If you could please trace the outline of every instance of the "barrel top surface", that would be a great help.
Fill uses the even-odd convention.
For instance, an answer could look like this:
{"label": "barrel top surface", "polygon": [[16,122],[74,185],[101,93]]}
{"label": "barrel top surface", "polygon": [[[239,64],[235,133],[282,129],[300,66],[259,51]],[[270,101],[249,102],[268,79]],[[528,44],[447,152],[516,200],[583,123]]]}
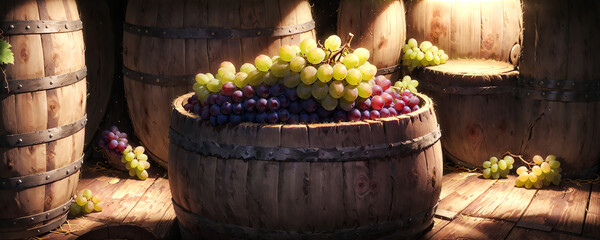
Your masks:
{"label": "barrel top surface", "polygon": [[433,66],[425,67],[429,70],[442,73],[449,74],[471,76],[500,75],[516,74],[515,67],[507,62],[496,61],[492,60],[476,59],[452,59],[443,64]]}
{"label": "barrel top surface", "polygon": [[423,82],[423,84],[431,83],[443,86],[478,87],[495,86],[511,86],[515,84],[518,78],[519,73],[514,66],[506,62],[492,60],[478,59],[452,59],[443,64],[422,68],[417,71],[417,76],[418,80]]}

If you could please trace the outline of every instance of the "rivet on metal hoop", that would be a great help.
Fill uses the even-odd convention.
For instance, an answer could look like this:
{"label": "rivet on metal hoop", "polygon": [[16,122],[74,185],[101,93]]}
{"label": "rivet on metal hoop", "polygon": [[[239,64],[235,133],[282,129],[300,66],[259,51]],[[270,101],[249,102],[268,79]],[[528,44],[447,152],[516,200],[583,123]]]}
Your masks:
{"label": "rivet on metal hoop", "polygon": [[21,138],[17,140],[17,143],[22,143],[23,141]]}
{"label": "rivet on metal hoop", "polygon": [[53,134],[49,134],[49,138],[52,138],[53,136]]}
{"label": "rivet on metal hoop", "polygon": [[28,25],[24,28],[28,30],[30,29],[30,26]]}
{"label": "rivet on metal hoop", "polygon": [[19,89],[20,89],[24,86],[20,84],[16,87]]}
{"label": "rivet on metal hoop", "polygon": [[47,177],[46,175],[46,180],[49,180],[50,178],[49,174]]}
{"label": "rivet on metal hoop", "polygon": [[14,25],[10,25],[9,27],[10,29],[14,29],[16,27]]}

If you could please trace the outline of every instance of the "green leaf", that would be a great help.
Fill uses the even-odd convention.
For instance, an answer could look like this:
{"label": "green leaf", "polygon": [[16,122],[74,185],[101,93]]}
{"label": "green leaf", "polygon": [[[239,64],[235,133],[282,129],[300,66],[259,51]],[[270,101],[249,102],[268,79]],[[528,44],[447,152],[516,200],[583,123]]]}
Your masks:
{"label": "green leaf", "polygon": [[11,45],[6,41],[4,40],[0,40],[0,64],[14,64],[14,57],[13,53],[10,49]]}

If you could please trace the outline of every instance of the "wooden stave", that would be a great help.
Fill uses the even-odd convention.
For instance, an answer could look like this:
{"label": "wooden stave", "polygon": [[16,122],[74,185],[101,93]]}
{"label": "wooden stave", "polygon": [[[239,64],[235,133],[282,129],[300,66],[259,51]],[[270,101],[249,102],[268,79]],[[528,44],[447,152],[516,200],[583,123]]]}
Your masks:
{"label": "wooden stave", "polygon": [[[420,159],[425,158],[430,166],[438,166],[431,170],[433,174],[441,173],[442,162],[441,157],[441,145],[439,141],[419,154],[414,154],[407,157],[395,159],[394,157],[382,159],[372,159],[368,161],[326,163],[322,162],[286,162],[270,161],[248,160],[235,159],[229,160],[216,157],[209,157],[190,152],[171,142],[170,159],[190,160],[190,162],[195,162],[196,164],[187,165],[181,161],[170,161],[169,166],[172,173],[169,179],[173,197],[174,203],[179,204],[185,209],[188,209],[197,214],[201,212],[204,214],[217,214],[226,210],[221,208],[224,206],[212,206],[216,203],[205,196],[199,196],[189,189],[186,191],[179,188],[190,184],[181,176],[196,175],[210,175],[209,178],[217,180],[220,173],[219,166],[236,169],[242,171],[246,168],[249,180],[251,173],[258,173],[262,172],[271,178],[277,179],[280,175],[280,182],[282,172],[293,170],[290,166],[294,164],[300,169],[304,169],[305,173],[311,175],[317,173],[324,175],[315,175],[317,179],[320,176],[341,175],[342,168],[347,168],[368,169],[370,165],[373,168],[367,171],[373,171],[373,169],[391,169],[390,165],[381,164],[377,164],[378,161],[384,161],[391,164],[394,161],[394,166],[399,165],[401,160],[403,164]],[[264,125],[248,123],[243,123],[237,126],[213,127],[209,125],[204,121],[201,121],[193,114],[186,112],[183,108],[182,102],[194,93],[190,93],[180,97],[174,101],[175,109],[172,116],[172,128],[179,130],[186,129],[187,134],[195,136],[207,136],[205,138],[222,141],[224,138],[218,136],[217,132],[222,132],[233,137],[226,139],[235,141],[238,144],[243,144],[252,143],[254,138],[258,139],[273,135],[277,133],[277,128],[282,129],[280,134],[285,139],[287,129],[294,132],[294,127],[300,126],[300,130],[305,129],[314,133],[321,128],[325,128],[324,135],[318,135],[311,137],[311,141],[334,136],[327,129],[336,131],[337,126],[332,128],[326,124],[316,124],[306,125],[302,128],[301,125],[289,125],[288,128],[275,124]],[[412,121],[421,123],[420,118],[424,121],[431,120],[435,124],[435,115],[431,107],[424,107],[422,111],[414,117],[388,118],[381,121],[367,121],[370,123],[346,123],[336,124],[343,128],[355,129],[359,126],[367,126],[371,127],[380,134],[384,133],[385,126],[391,129],[395,126],[404,126]],[[317,232],[319,230],[324,231],[343,228],[342,224],[347,224],[341,216],[329,217],[321,222],[316,222],[312,229]],[[280,223],[286,219],[278,219],[272,220],[268,223],[261,223],[266,225],[258,225],[259,228],[276,229],[280,229],[284,226],[300,226],[305,234],[310,227],[300,225],[304,224],[288,220],[288,222]],[[420,194],[414,194],[410,197],[403,199],[409,205],[414,203],[415,205],[422,204],[429,206],[433,206],[437,200],[440,191],[431,194],[431,201],[423,201],[423,199],[428,199],[429,195],[424,197],[420,196],[413,196]],[[392,134],[388,137],[392,139],[412,136],[421,135],[428,130],[423,129],[419,131],[409,131],[408,135],[405,133]],[[221,215],[211,219],[223,220],[224,221],[229,220],[231,224],[240,225],[238,221],[244,217],[237,218],[228,216]],[[264,188],[259,188],[267,192],[271,189],[277,189],[277,186],[281,187],[276,180],[265,184]],[[410,208],[403,216],[414,214],[422,209],[418,207],[414,208]],[[234,199],[248,199],[241,202],[245,203],[254,199],[249,196],[243,196],[235,195]],[[374,177],[373,182],[382,181],[381,185],[389,187],[391,186],[389,182],[384,181],[378,177]],[[348,139],[350,133],[343,133],[342,136],[346,134],[345,140],[349,145],[358,143],[352,139]],[[187,229],[199,234],[197,226],[190,228],[189,223],[182,223]],[[214,237],[216,233],[203,230],[201,234],[209,234],[207,235],[197,235],[195,236]],[[321,147],[329,147],[337,144],[333,141],[328,142],[320,140],[323,145]],[[425,161],[420,161],[424,163],[405,167],[408,169],[412,169],[420,167],[425,168]],[[217,191],[220,186],[213,186],[209,188],[202,188],[209,192]],[[304,205],[300,204],[297,208],[304,209],[313,209],[314,205]],[[326,173],[318,172],[318,167],[323,167],[334,172]],[[256,217],[256,222],[253,227],[251,219],[247,224],[251,227],[256,228],[256,223],[260,222],[260,217]],[[197,170],[199,167],[203,169],[209,168],[212,169],[209,174],[204,174],[203,170]],[[288,143],[289,146],[301,147],[302,141],[299,143]],[[324,224],[332,229],[313,229]],[[370,138],[367,132],[363,130],[359,136]],[[250,133],[244,135],[251,137],[242,137],[241,133],[250,128]],[[234,204],[227,203],[233,208],[233,212],[242,211],[241,209],[236,209]],[[403,186],[398,189],[408,188],[417,190],[419,187]],[[198,207],[204,205],[210,206],[217,208],[216,210],[200,207]],[[245,189],[252,193],[253,187],[246,185]],[[398,215],[400,210],[396,206],[392,212]],[[335,226],[331,223],[331,219],[337,218],[337,222]],[[196,183],[203,181],[201,176],[200,179],[191,180]],[[275,140],[269,144],[280,144],[279,140]],[[424,127],[429,130],[433,129],[431,125]],[[362,221],[364,226],[371,223]],[[387,139],[379,139],[380,142],[385,142]],[[259,143],[256,145],[262,145],[270,143]],[[245,180],[245,175],[239,178]],[[276,219],[278,213],[273,213]],[[277,212],[277,205],[273,211]],[[247,209],[256,209],[251,206]],[[426,156],[432,156],[428,160]],[[419,126],[428,125],[424,123]],[[279,175],[272,174],[279,172]],[[429,185],[431,188],[431,182],[429,181]],[[348,182],[340,183],[338,184],[345,184]],[[269,219],[274,216],[269,217],[264,218]],[[326,183],[331,181],[324,180]],[[288,214],[294,214],[294,211]],[[329,213],[329,215],[338,215]],[[385,211],[389,212],[390,208]],[[222,237],[226,235],[218,235]],[[273,210],[271,206],[269,209]],[[423,179],[420,180],[427,182]],[[369,139],[367,141],[373,140]]]}
{"label": "wooden stave", "polygon": [[[406,18],[407,26],[407,38],[414,38],[419,42],[427,40],[431,42],[440,49],[445,51],[452,58],[475,58],[492,59],[502,61],[511,62],[511,49],[522,42],[522,28],[523,24],[521,6],[521,0],[499,1],[477,2],[477,4],[464,1],[425,1],[411,0],[406,2],[407,14]],[[457,26],[470,27],[473,34],[456,32]],[[470,24],[454,23],[455,15],[459,17],[474,19],[464,20]],[[460,46],[456,43],[462,43],[466,46]]]}
{"label": "wooden stave", "polygon": [[[520,75],[522,79],[583,82],[598,82],[600,71],[596,68],[598,61],[591,56],[600,54],[600,48],[591,43],[600,41],[596,34],[589,34],[589,29],[600,27],[600,20],[598,16],[598,3],[594,1],[563,2],[559,1],[537,1],[529,0],[523,2],[524,15],[523,45],[520,62]],[[591,178],[597,173],[600,162],[600,144],[596,139],[600,131],[596,124],[600,119],[600,103],[597,98],[588,100],[572,101],[523,97],[519,105],[525,110],[522,115],[523,131],[519,132],[521,142],[520,151],[529,159],[538,154],[543,156],[553,154],[557,156],[563,169],[563,176],[578,178]],[[519,89],[529,89],[532,87],[520,85]],[[586,93],[574,91],[575,94],[582,95]],[[592,92],[598,93],[597,88],[592,88]],[[538,42],[537,38],[544,39]],[[533,88],[539,90],[544,88]]]}
{"label": "wooden stave", "polygon": [[[303,33],[281,37],[229,39],[218,39],[214,40],[206,39],[164,39],[140,36],[124,31],[124,67],[138,72],[155,75],[170,76],[192,76],[200,72],[216,71],[221,61],[226,60],[232,61],[238,68],[244,62],[253,62],[255,56],[261,54],[276,55],[280,45],[293,43],[299,45],[301,38],[314,38],[314,30]],[[208,7],[205,1],[192,1],[186,2],[185,7],[181,6],[185,0],[180,0],[163,7],[155,1],[129,1],[128,6],[127,23],[135,25],[169,28],[195,28],[207,26],[225,28],[229,27],[245,29],[266,26],[271,27],[295,25],[310,21],[310,7],[307,0],[283,1],[277,3],[282,8],[290,8],[297,4],[296,16],[276,19],[280,16],[279,12],[267,14],[261,10],[255,10],[268,3],[251,3],[244,1],[229,2],[226,8],[228,12],[232,8],[240,7],[245,14],[238,16],[229,16],[229,18],[244,18],[241,24],[226,24],[228,18],[216,10],[208,12],[198,10]],[[135,132],[149,152],[156,156],[160,165],[167,168],[168,150],[168,137],[169,114],[171,110],[169,104],[174,98],[190,90],[192,84],[171,86],[165,87],[142,83],[128,77],[124,77],[124,82],[129,110]],[[158,54],[165,56],[171,56],[175,66],[167,66],[158,62],[137,64],[138,59],[148,59],[147,55],[141,55],[138,49],[163,44],[174,46],[169,49],[159,49]],[[136,16],[131,11],[141,4],[149,13],[145,14],[155,15],[156,8],[161,8],[160,18],[168,18],[168,12],[182,9],[186,14],[173,16],[175,24],[168,21],[158,21],[143,14]],[[185,60],[170,54],[181,50],[193,52],[198,56],[186,56]],[[218,54],[214,52],[195,52],[208,47],[224,50]],[[224,3],[209,1],[208,8],[222,8]],[[266,7],[264,11],[274,10]],[[216,14],[209,18],[208,14]]]}
{"label": "wooden stave", "polygon": [[[406,26],[405,9],[404,1],[389,1],[375,2],[367,0],[362,0],[358,1],[341,1],[338,9],[337,34],[344,41],[350,32],[355,35],[351,46],[359,47],[363,47],[369,50],[371,55],[371,63],[378,67],[378,74],[384,74],[393,81],[397,80],[400,76],[401,67],[402,48],[407,38]],[[362,16],[367,16],[377,18],[374,13],[378,13],[392,19],[383,20],[367,18],[362,20]],[[350,23],[359,23],[359,26],[350,26]],[[396,38],[389,41],[385,37]],[[379,29],[387,29],[380,32]],[[352,11],[360,11],[357,13]]]}
{"label": "wooden stave", "polygon": [[[444,65],[423,68],[416,70],[416,77],[420,82],[419,89],[431,97],[437,106],[437,117],[443,132],[442,139],[442,145],[445,155],[453,162],[469,167],[480,167],[483,162],[494,156],[499,156],[507,151],[518,153],[518,142],[509,140],[515,138],[517,133],[516,122],[520,120],[515,108],[519,102],[513,93],[519,74],[510,64],[501,62],[491,62],[487,60],[478,59],[464,60],[450,60]],[[461,65],[484,65],[496,66],[491,74],[479,74],[462,70],[454,72],[446,69],[456,64]],[[441,67],[445,67],[442,72]]]}
{"label": "wooden stave", "polygon": [[[0,122],[0,134],[5,135],[27,133],[62,126],[82,118],[85,114],[85,78],[75,83],[65,86],[44,91],[37,91],[4,95],[0,99],[0,111],[4,113]],[[15,55],[15,64],[6,66],[6,75],[8,79],[31,79],[70,73],[85,68],[83,57],[84,48],[81,30],[63,32],[58,33],[5,35],[4,38],[12,44]],[[83,156],[84,131],[80,130],[74,134],[47,143],[15,148],[0,147],[0,177],[5,178],[36,174],[63,167],[72,163]],[[79,176],[78,170],[75,174],[61,180],[48,184],[19,191],[3,190],[0,195],[0,204],[3,217],[16,218],[43,212],[52,209],[70,200],[75,190]],[[16,20],[37,21],[41,19],[73,22],[79,20],[75,1],[40,1],[41,7],[34,1],[5,1],[0,4],[0,11],[5,20],[11,21]],[[48,231],[48,226],[56,223],[56,221],[39,230]],[[17,122],[26,123],[22,126],[13,125]],[[18,102],[24,107],[14,108]],[[7,227],[1,231],[11,230]],[[43,48],[42,44],[50,46]]]}

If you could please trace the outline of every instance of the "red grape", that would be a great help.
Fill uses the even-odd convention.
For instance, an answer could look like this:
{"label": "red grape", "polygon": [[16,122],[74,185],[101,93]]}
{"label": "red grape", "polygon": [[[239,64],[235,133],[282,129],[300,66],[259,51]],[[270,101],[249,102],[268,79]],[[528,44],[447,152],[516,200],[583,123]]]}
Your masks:
{"label": "red grape", "polygon": [[270,87],[266,84],[262,84],[258,86],[256,90],[256,95],[262,98],[265,98],[269,96],[270,92]]}
{"label": "red grape", "polygon": [[370,115],[371,120],[375,120],[379,118],[380,118],[380,112],[377,110],[371,110]]}
{"label": "red grape", "polygon": [[243,89],[242,87],[242,92],[245,97],[250,98],[251,98],[255,96],[255,92],[254,88],[250,85],[246,85],[246,87],[245,85]]}
{"label": "red grape", "polygon": [[270,110],[275,111],[279,109],[280,105],[279,99],[275,97],[270,97],[267,104],[267,108]]}
{"label": "red grape", "polygon": [[350,110],[347,115],[348,120],[353,121],[359,121],[361,118],[361,113],[358,109],[354,108]]}
{"label": "red grape", "polygon": [[392,104],[393,100],[393,99],[392,95],[391,95],[387,93],[382,93],[381,97],[383,98],[385,106],[388,107]]}
{"label": "red grape", "polygon": [[418,97],[414,96],[413,95],[410,99],[409,104],[412,108],[413,107],[419,104],[420,101]]}
{"label": "red grape", "polygon": [[237,89],[237,88],[233,82],[225,82],[223,85],[221,90],[223,95],[226,96],[232,96],[234,91]]}
{"label": "red grape", "polygon": [[372,88],[372,96],[377,96],[382,94],[383,90],[381,87],[382,86],[377,85],[373,85]]}
{"label": "red grape", "polygon": [[367,98],[368,99],[364,99],[358,100],[358,108],[361,110],[368,110],[371,106],[371,99]]}
{"label": "red grape", "polygon": [[118,141],[117,147],[118,151],[123,151],[127,146],[127,144],[125,142],[121,141],[119,143]]}
{"label": "red grape", "polygon": [[364,110],[362,113],[361,120],[369,120],[370,118],[370,111],[368,110]]}
{"label": "red grape", "polygon": [[386,108],[382,108],[380,111],[380,116],[381,118],[385,118],[390,117],[390,113],[388,109]]}
{"label": "red grape", "polygon": [[266,110],[268,101],[264,98],[259,98],[257,102],[255,107],[257,111],[262,113],[263,112]]}
{"label": "red grape", "polygon": [[117,138],[115,133],[111,132],[110,131],[107,135],[108,140],[116,140]]}
{"label": "red grape", "polygon": [[376,110],[380,110],[384,105],[385,104],[385,100],[380,96],[374,96],[371,100],[371,107]]}
{"label": "red grape", "polygon": [[243,101],[243,92],[240,90],[235,90],[232,94],[232,100],[235,102],[239,103]]}
{"label": "red grape", "polygon": [[401,112],[405,105],[405,102],[399,99],[395,99],[394,102],[394,109],[398,111],[399,112]]}
{"label": "red grape", "polygon": [[109,150],[110,149],[114,149],[116,148],[118,144],[117,140],[114,139],[110,141],[108,145]]}
{"label": "red grape", "polygon": [[403,114],[407,114],[411,112],[411,108],[407,106],[404,106],[401,113]]}

